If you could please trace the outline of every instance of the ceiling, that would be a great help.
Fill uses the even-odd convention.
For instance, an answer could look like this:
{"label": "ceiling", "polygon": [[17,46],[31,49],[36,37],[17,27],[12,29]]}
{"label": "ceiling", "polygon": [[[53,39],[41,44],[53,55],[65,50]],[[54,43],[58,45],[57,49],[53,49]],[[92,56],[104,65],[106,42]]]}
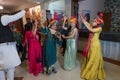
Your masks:
{"label": "ceiling", "polygon": [[[52,1],[53,2],[54,1],[58,1],[56,0],[0,0],[0,5],[1,5],[5,8],[2,10],[0,10],[0,13],[13,13],[26,8],[30,8],[34,6],[39,5],[41,3],[47,2]],[[71,0],[74,1],[84,1],[82,0]],[[39,1],[40,3],[38,3]]]}
{"label": "ceiling", "polygon": [[[41,3],[37,3],[37,1],[37,0],[31,1],[33,0],[0,0],[0,5],[1,5],[5,8],[2,10],[0,10],[0,13],[11,13],[16,12],[23,9],[32,7],[40,4]],[[42,1],[43,0],[39,0],[38,1]],[[36,2],[35,3],[35,1],[36,1]]]}
{"label": "ceiling", "polygon": [[0,13],[10,13],[8,14],[13,13],[26,8],[30,8],[40,4],[41,3],[52,1],[58,1],[56,0],[0,0],[0,7],[1,5],[5,8],[2,10],[0,10]]}

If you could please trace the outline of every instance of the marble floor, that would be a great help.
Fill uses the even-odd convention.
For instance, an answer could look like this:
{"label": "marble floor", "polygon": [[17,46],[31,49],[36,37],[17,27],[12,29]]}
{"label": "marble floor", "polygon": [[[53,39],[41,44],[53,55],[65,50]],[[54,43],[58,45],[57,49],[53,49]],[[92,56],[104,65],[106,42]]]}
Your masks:
{"label": "marble floor", "polygon": [[[55,66],[56,66],[57,72],[55,75],[54,73],[49,76],[45,75],[41,73],[40,72],[39,76],[36,77],[31,74],[29,74],[28,65],[28,64],[27,60],[20,65],[21,66],[16,67],[15,73],[15,77],[24,77],[24,80],[84,80],[80,78],[80,71],[81,65],[83,61],[83,59],[81,55],[80,54],[79,52],[77,56],[76,68],[74,70],[70,71],[65,71],[62,67],[63,60],[63,56],[60,54],[58,54],[58,59]],[[104,62],[105,71],[107,76],[106,80],[120,80],[120,66],[115,65],[107,62]]]}

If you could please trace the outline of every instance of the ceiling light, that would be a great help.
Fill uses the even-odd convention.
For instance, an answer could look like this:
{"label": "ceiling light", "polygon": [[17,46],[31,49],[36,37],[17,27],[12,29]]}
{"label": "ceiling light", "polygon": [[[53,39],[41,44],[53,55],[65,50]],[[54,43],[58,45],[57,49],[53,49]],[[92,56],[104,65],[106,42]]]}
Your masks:
{"label": "ceiling light", "polygon": [[35,2],[38,4],[40,4],[40,2]]}
{"label": "ceiling light", "polygon": [[0,9],[3,9],[3,6],[0,5]]}

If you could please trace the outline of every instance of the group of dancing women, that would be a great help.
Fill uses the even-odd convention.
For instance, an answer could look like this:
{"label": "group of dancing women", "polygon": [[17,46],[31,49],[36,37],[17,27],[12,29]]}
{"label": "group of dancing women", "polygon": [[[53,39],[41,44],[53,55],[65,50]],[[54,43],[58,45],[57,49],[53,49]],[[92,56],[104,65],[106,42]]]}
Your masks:
{"label": "group of dancing women", "polygon": [[[80,32],[78,31],[77,18],[72,16],[69,20],[66,16],[63,16],[61,25],[59,25],[60,24],[57,20],[53,19],[49,22],[49,23],[45,21],[44,23],[42,20],[40,25],[38,25],[38,22],[34,21],[32,23],[32,29],[26,32],[23,44],[24,47],[26,44],[26,49],[28,52],[29,71],[33,74],[33,75],[38,76],[39,73],[43,73],[49,75],[52,73],[57,73],[57,71],[55,67],[55,64],[57,60],[57,43],[62,48],[64,55],[63,66],[64,70],[68,70],[69,71],[73,70],[76,66],[76,59],[78,39]],[[85,79],[86,80],[97,80],[95,79],[102,80],[106,78],[106,76],[104,70],[104,66],[102,54],[101,50],[101,46],[99,38],[100,34],[102,30],[102,26],[104,25],[103,17],[103,13],[98,13],[97,16],[92,23],[88,23],[84,18],[81,11],[79,14],[81,20],[89,31],[90,31],[88,40],[85,48],[83,52],[84,61],[81,68],[81,72],[80,74],[81,78]],[[44,38],[43,44],[40,43],[39,38],[40,40],[39,35],[44,36],[45,40]],[[41,39],[43,38],[42,36]],[[59,26],[58,28],[58,24]]]}
{"label": "group of dancing women", "polygon": [[[60,23],[55,19],[53,19],[49,22],[48,22],[41,20],[41,24],[39,23],[35,20],[32,21],[29,26],[30,26],[29,30],[25,32],[24,40],[22,44],[22,45],[26,50],[28,54],[29,72],[35,76],[38,76],[39,73],[43,73],[49,75],[52,73],[57,73],[57,71],[55,67],[55,64],[57,60],[57,43],[60,47],[62,51],[63,49],[61,56],[62,54],[64,58],[63,61],[63,66],[64,70],[70,71],[76,68],[76,61],[78,38],[78,34],[80,34],[78,27],[78,23],[77,18],[73,16],[72,16],[69,20],[67,16],[63,16],[61,26]],[[84,60],[82,64],[80,75],[81,78],[87,80],[105,80],[106,76],[104,69],[104,64],[102,54],[100,41],[99,37],[101,32],[102,32],[102,28],[104,24],[103,17],[103,13],[99,12],[96,17],[93,21],[92,23],[87,22],[87,21],[82,14],[84,12],[80,11],[79,14],[81,20],[84,24],[90,33],[89,32],[89,37],[85,47],[82,54],[83,54]],[[5,80],[7,77],[7,80],[14,80],[14,75],[15,67],[19,65],[21,62],[17,53],[16,47],[16,43],[14,39],[13,34],[8,24],[21,18],[25,15],[25,11],[23,10],[13,15],[6,15],[0,16],[0,80]]]}

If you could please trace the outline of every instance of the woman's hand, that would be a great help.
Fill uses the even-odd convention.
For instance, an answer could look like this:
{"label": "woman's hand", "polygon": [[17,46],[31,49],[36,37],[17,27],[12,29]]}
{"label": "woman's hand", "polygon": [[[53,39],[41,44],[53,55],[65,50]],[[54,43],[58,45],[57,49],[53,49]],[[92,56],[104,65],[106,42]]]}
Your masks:
{"label": "woman's hand", "polygon": [[25,43],[22,43],[23,48],[25,45]]}
{"label": "woman's hand", "polygon": [[38,25],[37,19],[34,24],[35,26],[36,29]]}
{"label": "woman's hand", "polygon": [[49,29],[51,25],[49,23],[48,27]]}
{"label": "woman's hand", "polygon": [[40,28],[44,28],[44,26],[42,22],[40,24]]}
{"label": "woman's hand", "polygon": [[65,23],[68,18],[66,17],[68,16],[64,16],[64,21],[62,25],[62,28],[65,30],[67,30],[67,27],[65,27]]}
{"label": "woman's hand", "polygon": [[79,11],[79,15],[80,17],[82,22],[85,24],[86,21],[83,16],[83,11],[81,10]]}
{"label": "woman's hand", "polygon": [[80,9],[79,13],[81,20],[89,31],[93,32],[92,25],[91,27],[90,23],[87,22],[85,18],[84,20],[83,13],[82,9],[81,11]]}
{"label": "woman's hand", "polygon": [[63,38],[66,38],[65,35],[62,35]]}
{"label": "woman's hand", "polygon": [[61,34],[59,33],[58,32],[57,36],[60,41],[61,39]]}
{"label": "woman's hand", "polygon": [[64,22],[66,22],[67,18],[68,20],[67,16],[64,16]]}
{"label": "woman's hand", "polygon": [[79,12],[79,16],[82,17],[83,17],[83,11],[81,9]]}

